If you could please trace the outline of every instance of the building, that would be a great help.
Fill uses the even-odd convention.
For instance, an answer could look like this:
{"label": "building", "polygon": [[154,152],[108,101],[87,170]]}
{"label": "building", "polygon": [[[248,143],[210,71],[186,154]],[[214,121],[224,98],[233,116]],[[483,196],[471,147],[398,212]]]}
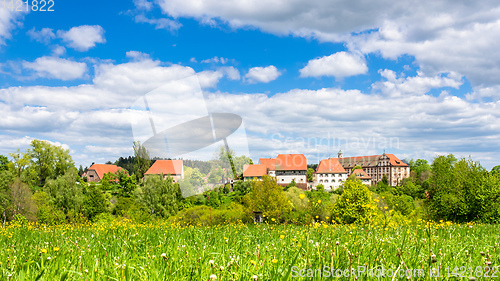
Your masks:
{"label": "building", "polygon": [[410,170],[409,165],[401,161],[394,154],[387,154],[367,156],[343,157],[342,151],[339,151],[338,160],[347,173],[348,177],[356,166],[360,166],[366,174],[370,177],[372,182],[376,183],[382,180],[384,175],[387,177],[389,185],[395,186],[405,178],[410,177]]}
{"label": "building", "polygon": [[339,188],[342,183],[347,179],[347,173],[340,163],[337,158],[331,158],[327,159],[321,160],[316,170],[313,174],[313,182],[314,186],[321,184],[323,185],[326,191],[330,191]]}
{"label": "building", "polygon": [[107,164],[92,164],[90,168],[88,169],[86,173],[88,183],[89,182],[99,182],[103,177],[106,173],[111,173],[115,174],[120,170],[121,170],[128,174],[128,172],[122,168],[115,165]]}
{"label": "building", "polygon": [[307,161],[306,157],[302,154],[279,154],[275,161],[275,171],[277,182],[280,186],[285,186],[289,185],[294,180],[297,186],[297,187],[306,190],[307,188]]}
{"label": "building", "polygon": [[361,180],[363,184],[367,185],[371,185],[372,179],[369,175],[367,175],[365,171],[362,169],[358,169],[360,168],[356,169],[350,174],[355,174],[357,178]]}
{"label": "building", "polygon": [[161,175],[165,178],[171,175],[173,182],[177,182],[184,178],[183,160],[156,160],[153,164],[144,175],[146,176],[153,175]]}
{"label": "building", "polygon": [[275,177],[278,184],[283,187],[288,185],[294,180],[297,186],[297,187],[306,190],[307,188],[307,158],[302,154],[280,154],[275,158],[260,158],[260,164],[249,165],[245,165],[244,170],[244,180],[260,179],[266,174],[270,176]]}
{"label": "building", "polygon": [[268,169],[266,165],[260,164],[256,164],[252,165],[244,165],[243,169],[243,173],[244,181],[255,180],[261,180],[264,175],[268,174]]}

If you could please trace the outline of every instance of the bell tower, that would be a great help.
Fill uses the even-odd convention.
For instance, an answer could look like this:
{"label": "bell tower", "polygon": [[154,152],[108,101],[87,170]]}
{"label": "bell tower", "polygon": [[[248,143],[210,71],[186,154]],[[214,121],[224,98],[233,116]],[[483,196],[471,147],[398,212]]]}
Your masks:
{"label": "bell tower", "polygon": [[343,158],[343,154],[342,150],[339,150],[338,154],[338,158]]}

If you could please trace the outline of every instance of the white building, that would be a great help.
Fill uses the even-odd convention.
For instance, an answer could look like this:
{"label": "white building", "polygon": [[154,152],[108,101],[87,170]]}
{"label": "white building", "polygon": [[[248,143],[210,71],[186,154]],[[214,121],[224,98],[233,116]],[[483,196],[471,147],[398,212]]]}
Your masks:
{"label": "white building", "polygon": [[330,158],[328,159],[321,160],[316,170],[313,174],[313,178],[314,186],[321,184],[323,185],[326,191],[334,190],[340,187],[342,183],[346,181],[347,177],[347,173],[340,163],[337,158]]}

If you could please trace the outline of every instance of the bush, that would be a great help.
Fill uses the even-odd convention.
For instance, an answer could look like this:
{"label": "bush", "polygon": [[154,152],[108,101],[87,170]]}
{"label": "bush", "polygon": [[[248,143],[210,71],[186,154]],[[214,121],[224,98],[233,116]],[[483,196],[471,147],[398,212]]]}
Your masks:
{"label": "bush", "polygon": [[224,209],[220,210],[216,209],[206,206],[196,206],[191,208],[185,209],[180,212],[175,216],[168,219],[169,223],[178,223],[184,226],[188,225],[199,226],[204,226],[225,224],[243,222],[248,222],[252,221],[251,217],[246,214],[243,206],[239,204],[233,203],[228,209]]}
{"label": "bush", "polygon": [[371,194],[367,187],[357,178],[349,178],[345,183],[343,192],[339,199],[335,203],[333,207],[332,213],[336,222],[341,223],[362,223],[366,221],[371,211]]}

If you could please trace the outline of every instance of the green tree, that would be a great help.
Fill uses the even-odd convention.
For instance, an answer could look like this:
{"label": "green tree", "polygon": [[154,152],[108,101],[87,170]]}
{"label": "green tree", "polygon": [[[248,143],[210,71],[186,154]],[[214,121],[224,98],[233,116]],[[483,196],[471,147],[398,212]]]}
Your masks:
{"label": "green tree", "polygon": [[332,214],[333,214],[336,221],[340,223],[361,223],[365,222],[369,215],[371,209],[370,207],[371,197],[370,192],[367,187],[363,184],[361,180],[354,177],[349,177],[347,181],[344,184],[343,193],[333,206]]}
{"label": "green tree", "polygon": [[140,205],[147,210],[150,215],[165,218],[176,214],[180,209],[182,198],[180,187],[178,183],[173,183],[173,180],[170,176],[165,179],[158,175],[152,175],[145,178],[143,187],[136,190],[136,197]]}
{"label": "green tree", "polygon": [[313,177],[314,169],[310,168],[308,168],[306,174],[307,182],[311,182],[313,181]]}
{"label": "green tree", "polygon": [[53,207],[64,212],[64,214],[68,216],[68,219],[77,214],[80,213],[83,199],[82,188],[77,184],[75,179],[77,175],[74,170],[70,170],[67,174],[60,176],[56,179],[48,181],[42,190],[49,196],[50,203]]}
{"label": "green tree", "polygon": [[151,162],[149,153],[145,147],[138,141],[134,141],[133,145],[134,153],[134,164],[133,166],[134,174],[140,179],[144,177],[144,175],[151,166]]}
{"label": "green tree", "polygon": [[8,154],[12,157],[13,161],[14,168],[15,168],[17,172],[17,176],[20,177],[25,168],[29,165],[30,161],[29,156],[27,153],[24,153],[20,152],[20,149],[16,149],[18,150],[14,153],[12,153]]}
{"label": "green tree", "polygon": [[134,173],[130,177],[125,171],[121,170],[118,170],[116,174],[117,177],[121,188],[122,194],[123,196],[130,197],[137,186],[137,181]]}
{"label": "green tree", "polygon": [[10,162],[6,156],[2,155],[0,155],[0,172],[8,170],[8,165]]}
{"label": "green tree", "polygon": [[94,183],[90,183],[84,190],[82,206],[83,211],[89,220],[94,221],[99,214],[107,212],[108,201],[107,200],[103,193],[100,189],[96,187]]}
{"label": "green tree", "polygon": [[53,145],[49,141],[34,140],[30,144],[31,148],[27,150],[27,154],[30,161],[30,168],[36,172],[39,182],[38,186],[42,187],[45,183],[47,179],[53,179],[64,174],[67,171],[74,166],[74,162],[69,154],[69,150],[63,148],[59,146]]}
{"label": "green tree", "polygon": [[286,195],[281,186],[276,183],[275,179],[267,175],[265,175],[261,181],[253,181],[250,193],[247,194],[244,198],[245,204],[250,212],[256,211],[260,211],[269,218],[279,219],[280,215],[287,213],[291,210],[291,205],[288,201]]}
{"label": "green tree", "polygon": [[1,171],[0,174],[0,211],[2,214],[2,218],[3,224],[4,226],[11,209],[12,200],[10,192],[10,188],[14,181],[15,177],[11,172],[7,171]]}

